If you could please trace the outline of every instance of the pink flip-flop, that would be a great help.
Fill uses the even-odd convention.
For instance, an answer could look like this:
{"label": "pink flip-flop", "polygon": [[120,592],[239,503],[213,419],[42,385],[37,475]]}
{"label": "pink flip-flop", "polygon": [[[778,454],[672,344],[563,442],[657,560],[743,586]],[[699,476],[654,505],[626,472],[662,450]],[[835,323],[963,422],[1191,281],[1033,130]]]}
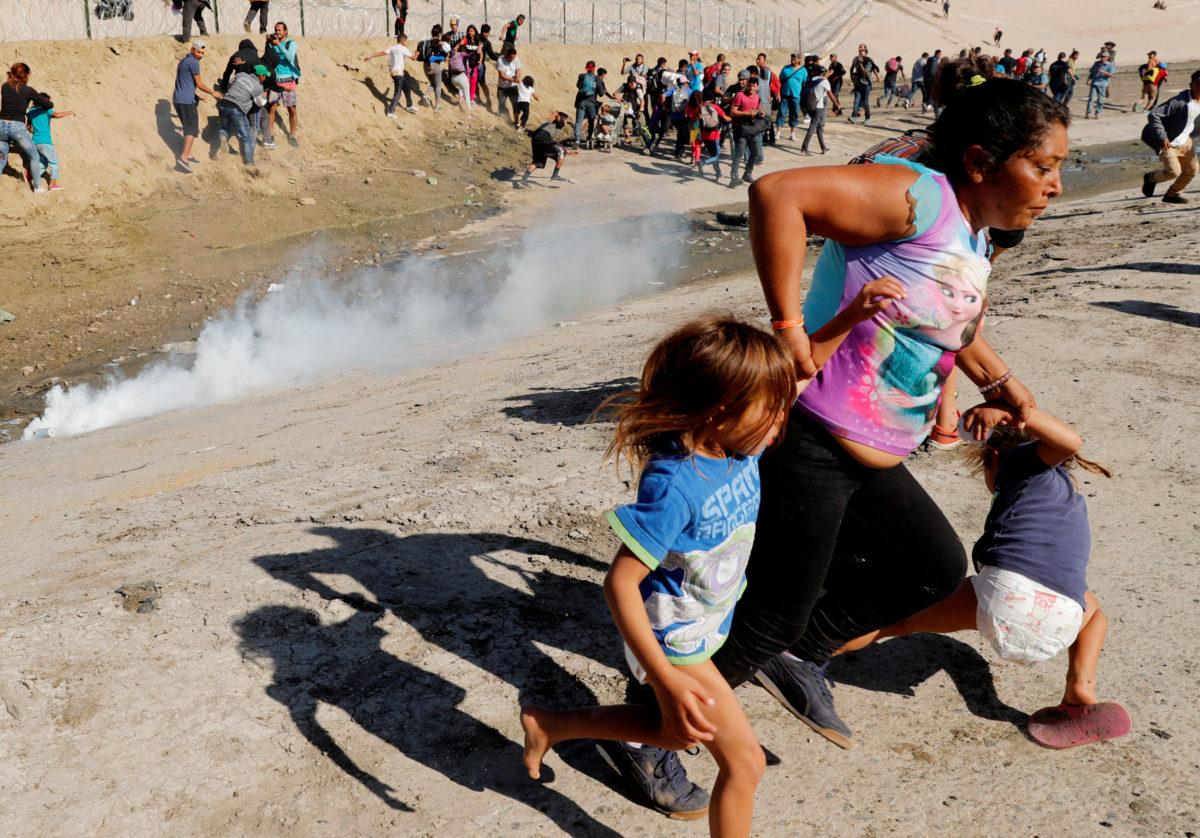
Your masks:
{"label": "pink flip-flop", "polygon": [[1030,736],[1041,745],[1054,749],[1064,749],[1121,737],[1131,732],[1132,727],[1130,717],[1122,705],[1111,702],[1104,702],[1092,705],[1078,705],[1064,704],[1039,710],[1030,717],[1027,727]]}

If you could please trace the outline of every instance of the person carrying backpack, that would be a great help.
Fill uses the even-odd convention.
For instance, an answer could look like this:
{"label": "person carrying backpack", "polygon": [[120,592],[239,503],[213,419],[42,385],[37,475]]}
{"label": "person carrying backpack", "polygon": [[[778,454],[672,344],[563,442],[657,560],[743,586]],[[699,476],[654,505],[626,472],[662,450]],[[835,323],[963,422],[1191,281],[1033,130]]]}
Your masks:
{"label": "person carrying backpack", "polygon": [[809,144],[814,134],[816,134],[823,155],[828,151],[825,141],[823,130],[826,120],[827,111],[826,96],[835,109],[840,108],[837,97],[833,94],[829,80],[832,70],[825,70],[816,75],[805,88],[804,102],[810,121],[800,150],[806,155],[810,154]]}
{"label": "person carrying backpack", "polygon": [[702,175],[704,166],[712,164],[715,178],[719,181],[721,174],[719,162],[722,124],[731,122],[730,118],[715,100],[705,100],[697,106],[689,102],[687,112],[688,120],[697,123],[696,138],[693,143],[693,161],[697,168],[697,172]]}
{"label": "person carrying backpack", "polygon": [[431,29],[431,37],[418,45],[418,50],[415,57],[422,62],[426,76],[431,86],[428,95],[433,110],[440,110],[443,84],[443,66],[450,48],[442,39],[442,27],[436,23]]}
{"label": "person carrying backpack", "polygon": [[689,134],[690,122],[687,118],[687,108],[691,94],[690,85],[685,76],[677,79],[675,88],[667,95],[666,102],[669,113],[670,124],[676,130],[676,139],[674,155],[676,159],[681,159]]}
{"label": "person carrying backpack", "polygon": [[890,107],[896,95],[898,80],[905,80],[905,75],[900,55],[885,61],[884,88],[878,103],[881,107],[885,105]]}
{"label": "person carrying backpack", "polygon": [[852,114],[848,119],[853,125],[861,110],[864,115],[864,124],[870,125],[870,95],[872,87],[871,80],[872,73],[877,81],[880,76],[878,67],[868,54],[868,47],[864,44],[859,44],[857,56],[853,59],[850,70],[850,75],[854,91]]}
{"label": "person carrying backpack", "polygon": [[582,133],[584,120],[588,120],[588,140],[590,141],[594,128],[594,124],[598,109],[596,65],[594,61],[588,61],[585,66],[585,71],[578,76],[576,85],[577,93],[575,99],[575,105],[576,111],[574,133],[576,147],[583,147],[583,137]]}

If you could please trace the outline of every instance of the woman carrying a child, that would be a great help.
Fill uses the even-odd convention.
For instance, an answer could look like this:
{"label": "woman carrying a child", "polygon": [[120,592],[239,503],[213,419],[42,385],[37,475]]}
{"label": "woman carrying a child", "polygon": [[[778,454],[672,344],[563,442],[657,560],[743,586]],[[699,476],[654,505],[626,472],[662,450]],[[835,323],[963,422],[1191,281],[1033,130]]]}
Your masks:
{"label": "woman carrying a child", "polygon": [[[957,533],[901,462],[927,437],[946,377],[956,366],[989,399],[1012,410],[1013,425],[1024,425],[1035,399],[979,334],[989,271],[986,229],[1023,230],[1061,193],[1059,168],[1067,153],[1067,109],[1020,81],[982,78],[960,90],[931,128],[929,148],[919,162],[881,156],[874,165],[793,169],[764,177],[750,191],[750,234],[756,264],[776,332],[790,349],[799,379],[808,383],[791,409],[783,443],[762,459],[762,503],[754,548],[747,570],[749,586],[735,613],[729,638],[712,660],[733,686],[756,678],[796,716],[842,748],[851,746],[851,732],[835,713],[823,666],[846,642],[909,617],[955,593],[965,576],[966,558]],[[825,364],[814,363],[808,332],[822,327],[865,283],[892,276],[904,286],[906,297],[859,324]],[[800,288],[808,232],[827,236],[806,297]]]}

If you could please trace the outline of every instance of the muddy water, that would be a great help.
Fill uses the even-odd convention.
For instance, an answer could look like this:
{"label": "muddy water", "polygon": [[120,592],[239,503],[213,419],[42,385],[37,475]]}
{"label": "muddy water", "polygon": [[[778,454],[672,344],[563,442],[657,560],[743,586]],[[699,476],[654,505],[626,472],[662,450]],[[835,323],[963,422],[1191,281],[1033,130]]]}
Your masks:
{"label": "muddy water", "polygon": [[1081,149],[1073,147],[1063,165],[1062,176],[1064,192],[1059,200],[1074,200],[1091,197],[1113,191],[1137,188],[1141,186],[1143,174],[1158,166],[1157,156],[1139,139],[1096,145]]}

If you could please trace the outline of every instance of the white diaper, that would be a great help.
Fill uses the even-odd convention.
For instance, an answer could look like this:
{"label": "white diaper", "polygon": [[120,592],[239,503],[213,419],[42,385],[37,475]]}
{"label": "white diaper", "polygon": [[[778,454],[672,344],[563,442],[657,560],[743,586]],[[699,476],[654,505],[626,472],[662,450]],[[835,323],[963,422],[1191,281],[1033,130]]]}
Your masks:
{"label": "white diaper", "polygon": [[1074,599],[1039,585],[1023,575],[986,565],[972,581],[978,602],[976,618],[979,631],[989,640],[998,654],[1005,660],[1030,666],[1053,657],[1073,644],[1081,626],[1084,611]]}

